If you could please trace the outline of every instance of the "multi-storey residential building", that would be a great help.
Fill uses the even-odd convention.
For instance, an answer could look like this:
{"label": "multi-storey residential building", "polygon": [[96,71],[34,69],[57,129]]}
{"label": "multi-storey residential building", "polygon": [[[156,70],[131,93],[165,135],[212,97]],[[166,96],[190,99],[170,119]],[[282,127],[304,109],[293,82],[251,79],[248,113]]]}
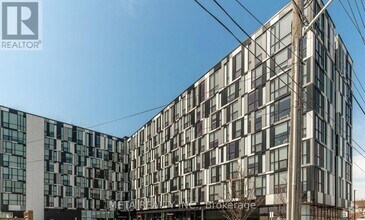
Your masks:
{"label": "multi-storey residential building", "polygon": [[[227,190],[232,179],[236,178],[241,171],[255,189],[256,196],[265,198],[253,216],[269,216],[269,212],[277,212],[278,206],[287,202],[278,198],[286,198],[288,156],[289,134],[291,78],[291,26],[293,5],[289,4],[252,35],[252,40],[248,39],[219,62],[134,134],[129,139],[131,170],[131,201],[138,213],[146,217],[160,217],[164,218],[179,217],[213,219],[223,219],[219,210],[207,209],[206,204],[227,199]],[[313,27],[303,38],[303,120],[303,137],[301,182],[302,190],[302,211],[303,219],[317,218],[328,215],[332,219],[339,218],[343,209],[348,208],[351,200],[352,178],[352,102],[351,93],[352,71],[352,60],[339,36],[335,34],[334,25],[328,13],[324,13]],[[308,1],[304,13],[307,20],[311,20],[324,4],[320,1]],[[179,204],[188,204],[189,208],[179,206]]]}
{"label": "multi-storey residential building", "polygon": [[[233,188],[232,181],[243,175],[256,197],[263,199],[252,216],[266,219],[270,212],[278,213],[278,207],[285,205],[288,161],[291,79],[291,57],[299,55],[291,53],[291,35],[292,7],[290,3],[281,10],[247,40],[225,57],[147,123],[129,137],[119,138],[69,124],[7,108],[1,106],[0,161],[0,216],[9,212],[19,216],[26,210],[33,210],[36,219],[113,219],[116,213],[108,208],[108,201],[129,201],[128,215],[136,215],[145,219],[182,217],[194,219],[222,219],[222,212],[207,205],[228,199],[227,189]],[[334,25],[328,13],[324,13],[303,38],[303,78],[303,135],[301,185],[302,189],[302,211],[303,219],[319,218],[324,216],[336,219],[350,206],[352,186],[352,60],[340,37],[335,34]],[[321,1],[309,1],[304,12],[307,20],[311,20],[323,5]]]}
{"label": "multi-storey residential building", "polygon": [[2,215],[13,211],[13,216],[22,216],[22,212],[26,210],[34,210],[34,219],[113,219],[116,213],[107,209],[109,201],[126,201],[128,197],[128,153],[126,147],[126,138],[119,138],[97,132],[84,128],[4,107],[1,107],[1,137],[0,152],[1,158],[0,199]]}

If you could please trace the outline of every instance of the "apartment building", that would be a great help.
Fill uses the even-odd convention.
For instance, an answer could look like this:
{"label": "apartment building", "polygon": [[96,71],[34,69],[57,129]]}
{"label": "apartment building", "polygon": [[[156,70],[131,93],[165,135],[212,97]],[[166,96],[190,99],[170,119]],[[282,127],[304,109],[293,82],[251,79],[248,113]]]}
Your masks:
{"label": "apartment building", "polygon": [[1,159],[0,172],[0,192],[1,216],[9,214],[16,216],[22,216],[24,210],[34,210],[34,219],[60,220],[67,219],[113,219],[118,213],[108,210],[108,202],[119,200],[124,201],[128,199],[129,188],[128,183],[128,153],[126,147],[126,138],[119,138],[104,134],[88,129],[23,112],[5,107],[1,107],[1,121],[0,154]]}
{"label": "apartment building", "polygon": [[[221,60],[175,99],[170,104],[132,135],[127,142],[130,153],[131,202],[138,216],[148,219],[153,218],[172,219],[176,218],[199,219],[222,219],[222,214],[219,210],[206,208],[208,204],[226,200],[229,186],[241,171],[254,189],[257,197],[262,197],[263,201],[253,214],[254,218],[268,219],[270,212],[276,213],[279,205],[287,202],[278,198],[285,198],[288,160],[291,80],[291,26],[293,5],[289,4],[252,35],[253,41],[249,39]],[[341,39],[335,32],[335,27],[328,13],[324,13],[303,39],[303,126],[302,171],[301,181],[303,206],[302,211],[303,219],[319,218],[325,216],[334,219],[340,218],[343,210],[349,207],[352,195],[352,99],[351,94],[352,72],[352,60]],[[308,1],[304,13],[309,22],[323,6],[322,1]]]}
{"label": "apartment building", "polygon": [[[10,214],[20,217],[25,210],[34,210],[34,219],[106,219],[134,217],[168,219],[180,218],[193,219],[222,219],[221,211],[206,205],[227,200],[228,189],[233,187],[232,180],[237,180],[243,173],[249,188],[254,189],[255,197],[263,199],[252,216],[256,218],[267,219],[271,212],[277,213],[279,207],[286,203],[285,198],[288,160],[291,80],[291,37],[292,5],[288,4],[252,35],[253,41],[248,39],[221,60],[149,121],[129,137],[115,137],[88,129],[1,106],[0,155],[0,217]],[[319,218],[325,216],[335,220],[349,207],[352,196],[352,60],[340,36],[335,33],[335,27],[328,13],[324,13],[303,39],[303,123],[302,174],[301,178],[303,219]],[[310,20],[323,6],[322,1],[309,1],[303,14]],[[111,209],[107,204],[111,201],[129,201],[120,212]]]}

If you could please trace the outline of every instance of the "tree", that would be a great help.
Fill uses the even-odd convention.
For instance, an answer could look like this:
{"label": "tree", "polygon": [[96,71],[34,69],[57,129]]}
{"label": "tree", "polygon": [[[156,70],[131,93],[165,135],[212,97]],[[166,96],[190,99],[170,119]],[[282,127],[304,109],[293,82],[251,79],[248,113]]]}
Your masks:
{"label": "tree", "polygon": [[223,202],[227,208],[223,208],[221,211],[225,219],[230,220],[244,220],[249,218],[252,214],[264,200],[264,197],[255,195],[255,188],[249,186],[253,186],[253,179],[248,178],[246,174],[238,162],[236,162],[236,168],[234,171],[227,175],[227,179],[225,185],[225,189],[224,191],[225,197],[221,199],[225,202]]}

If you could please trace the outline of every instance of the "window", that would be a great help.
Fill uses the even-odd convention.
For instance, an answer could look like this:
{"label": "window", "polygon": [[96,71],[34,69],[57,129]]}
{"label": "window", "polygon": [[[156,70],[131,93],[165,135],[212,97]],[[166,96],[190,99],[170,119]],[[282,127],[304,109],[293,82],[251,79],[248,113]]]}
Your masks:
{"label": "window", "polygon": [[255,178],[255,195],[260,196],[266,195],[266,177],[264,176],[260,176]]}
{"label": "window", "polygon": [[243,134],[242,129],[242,121],[240,120],[238,120],[232,123],[232,139],[234,139],[240,137],[241,137],[242,132]]}
{"label": "window", "polygon": [[209,90],[210,88],[209,92],[210,96],[214,95],[218,90],[219,89],[218,76],[219,70],[216,71],[212,74],[210,75],[209,82]]}
{"label": "window", "polygon": [[228,103],[232,101],[238,97],[238,93],[236,93],[236,90],[239,85],[239,83],[235,83],[231,85],[227,88],[227,101]]}
{"label": "window", "polygon": [[25,159],[22,157],[11,155],[2,155],[2,165],[5,167],[14,167],[18,168],[25,169]]}
{"label": "window", "polygon": [[211,119],[211,130],[213,130],[219,127],[221,123],[221,116],[220,112],[216,112],[218,113],[212,114]]}
{"label": "window", "polygon": [[210,99],[209,103],[210,105],[210,111],[211,113],[215,112],[217,108],[215,107],[217,107],[217,103],[215,102],[217,102],[216,98],[212,97],[214,98]]}
{"label": "window", "polygon": [[271,124],[275,123],[281,120],[288,118],[290,115],[290,96],[287,97],[282,99],[278,101],[271,105],[270,110],[271,114],[270,116],[270,120]]}
{"label": "window", "polygon": [[49,137],[54,137],[54,124],[53,124],[49,122],[45,122],[45,135]]}
{"label": "window", "polygon": [[238,118],[238,102],[234,102],[234,103],[227,107],[228,118],[227,122],[233,121],[234,120]]}
{"label": "window", "polygon": [[21,144],[25,144],[25,134],[23,132],[14,130],[10,130],[5,128],[3,130],[3,138],[4,140],[17,142]]}
{"label": "window", "polygon": [[283,96],[287,94],[289,94],[290,86],[291,83],[290,82],[288,74],[290,74],[287,72],[277,77],[273,80],[271,81],[270,86],[270,94],[271,100],[275,100],[275,99]]}
{"label": "window", "polygon": [[215,183],[220,181],[221,177],[220,166],[215,166],[217,167],[212,167],[211,170],[210,175],[211,173],[211,183]]}
{"label": "window", "polygon": [[251,72],[252,76],[251,86],[252,88],[256,88],[261,85],[265,82],[266,71],[266,66],[267,65],[263,64],[257,67]]}
{"label": "window", "polygon": [[304,165],[310,162],[310,155],[309,142],[307,141],[303,141],[302,146],[302,160],[301,158],[302,165]]}
{"label": "window", "polygon": [[248,111],[251,112],[255,110],[259,107],[260,103],[259,90],[254,90],[256,91],[251,92],[248,97]]}
{"label": "window", "polygon": [[258,63],[262,61],[263,59],[263,49],[261,48],[265,48],[266,36],[266,34],[265,33],[260,36],[256,38],[255,43],[256,41],[255,45],[255,49],[256,63]]}
{"label": "window", "polygon": [[272,129],[274,133],[272,137],[273,139],[272,146],[275,146],[283,144],[288,143],[289,139],[289,123],[287,122],[285,122],[278,125],[277,125]]}
{"label": "window", "polygon": [[224,66],[224,71],[225,81],[225,85],[228,85],[229,83],[230,73],[229,75],[228,68],[228,63],[225,63]]}
{"label": "window", "polygon": [[276,52],[285,46],[290,44],[291,28],[291,22],[292,18],[291,13],[289,13],[284,17],[280,19],[276,24],[272,26],[271,31],[272,35],[270,40],[271,44],[271,54],[275,53]]}
{"label": "window", "polygon": [[317,165],[319,167],[324,168],[325,160],[326,159],[324,154],[325,154],[326,149],[320,144],[316,143],[315,144],[315,165]]}
{"label": "window", "polygon": [[254,125],[255,131],[261,130],[262,128],[262,124],[263,110],[259,110],[255,112],[255,116]]}
{"label": "window", "polygon": [[322,170],[318,168],[315,168],[314,171],[314,187],[315,191],[319,192],[323,192],[324,190],[324,175]]}
{"label": "window", "polygon": [[326,59],[325,52],[323,45],[321,44],[319,40],[315,39],[315,58],[319,65],[324,68],[324,64],[325,64],[324,60]]}
{"label": "window", "polygon": [[274,176],[274,193],[277,194],[281,193],[285,193],[287,188],[287,171],[285,171],[283,172],[275,173]]}
{"label": "window", "polygon": [[239,141],[234,141],[236,142],[233,142],[227,145],[227,160],[231,160],[237,158],[238,158],[239,154]]}
{"label": "window", "polygon": [[77,134],[76,132],[77,136],[76,134],[77,138],[77,143],[79,144],[83,144],[83,131],[81,130],[77,130]]}
{"label": "window", "polygon": [[249,157],[248,160],[248,175],[254,175],[259,173],[259,166],[258,155],[254,155],[256,156]]}
{"label": "window", "polygon": [[284,147],[270,151],[270,170],[273,171],[285,169],[287,168],[288,153],[288,149],[287,147]]}
{"label": "window", "polygon": [[325,86],[326,82],[326,76],[324,72],[321,67],[317,64],[315,64],[315,85],[323,92],[327,91],[326,90]]}
{"label": "window", "polygon": [[219,193],[219,189],[220,185],[216,185],[212,186],[209,186],[209,201],[218,201],[221,197],[220,198],[218,191]]}
{"label": "window", "polygon": [[242,63],[242,54],[240,51],[233,59],[233,70],[234,70],[232,74],[232,81],[239,77],[241,75]]}
{"label": "window", "polygon": [[204,101],[205,99],[205,81],[203,81],[203,82],[199,84],[199,101],[200,103]]}
{"label": "window", "polygon": [[25,145],[16,143],[5,141],[3,143],[3,153],[6,154],[10,154],[20,156],[25,156]]}
{"label": "window", "polygon": [[238,178],[239,174],[238,171],[239,173],[239,164],[236,162],[231,162],[227,164],[226,165],[226,179],[229,180],[235,179]]}
{"label": "window", "polygon": [[251,153],[253,153],[257,152],[262,151],[263,145],[263,132],[261,131],[252,135],[252,140]]}
{"label": "window", "polygon": [[283,71],[285,71],[286,68],[288,68],[288,61],[291,57],[291,50],[289,46],[274,56],[273,61],[272,61],[275,68],[274,69],[274,73],[270,73],[273,75],[271,76],[278,74]]}
{"label": "window", "polygon": [[314,108],[317,113],[323,117],[326,115],[324,115],[325,109],[325,98],[318,89],[315,89],[314,100]]}
{"label": "window", "polygon": [[3,127],[4,127],[16,130],[25,131],[25,117],[22,115],[8,112],[2,111],[2,123]]}
{"label": "window", "polygon": [[325,122],[317,116],[315,118],[315,138],[325,144],[327,143],[327,126]]}
{"label": "window", "polygon": [[218,131],[211,133],[209,136],[209,148],[213,148],[218,147],[219,143],[219,134],[218,136],[219,132],[218,134],[219,131]]}

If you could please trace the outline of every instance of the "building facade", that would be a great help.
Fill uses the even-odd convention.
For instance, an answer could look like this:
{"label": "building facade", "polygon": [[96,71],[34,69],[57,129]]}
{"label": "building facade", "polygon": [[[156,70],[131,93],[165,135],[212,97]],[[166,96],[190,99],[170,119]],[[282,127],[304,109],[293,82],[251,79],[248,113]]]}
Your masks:
{"label": "building facade", "polygon": [[108,210],[108,201],[128,200],[128,169],[128,153],[126,149],[126,139],[114,137],[87,129],[4,107],[1,107],[1,142],[0,146],[1,164],[1,176],[0,180],[1,186],[1,214],[12,212],[14,216],[22,216],[22,212],[26,210],[34,210],[34,219],[108,219],[113,219],[117,213]]}
{"label": "building facade", "polygon": [[[254,189],[254,197],[262,199],[252,216],[266,220],[271,212],[278,216],[279,207],[285,205],[286,196],[289,134],[291,79],[291,58],[298,55],[291,52],[291,27],[293,6],[289,4],[281,10],[247,40],[220,61],[148,122],[129,137],[120,138],[1,106],[0,165],[0,192],[1,216],[9,212],[19,216],[26,210],[33,210],[36,219],[113,219],[118,214],[107,205],[111,201],[129,202],[123,205],[122,214],[147,219],[172,219],[176,218],[205,219],[222,219],[222,213],[209,205],[230,199],[229,193],[234,186],[234,182],[244,176],[248,189]],[[303,136],[301,181],[303,210],[303,219],[318,218],[325,216],[336,219],[349,207],[352,195],[352,60],[340,37],[336,35],[334,25],[328,13],[324,13],[303,38],[303,67],[302,71],[303,97]],[[304,14],[307,20],[311,20],[323,6],[322,1],[310,1],[305,8]]]}
{"label": "building facade", "polygon": [[[243,173],[248,182],[250,188],[254,188],[256,196],[264,199],[252,216],[267,219],[271,211],[277,216],[279,204],[286,204],[286,199],[290,109],[291,57],[295,55],[291,51],[291,35],[292,7],[290,3],[251,36],[253,40],[247,40],[224,58],[128,139],[130,154],[131,202],[139,214],[148,218],[160,217],[167,219],[177,217],[213,219],[222,219],[222,213],[218,210],[207,208],[207,204],[215,203],[229,199],[227,194],[232,187],[232,181]],[[303,38],[303,83],[303,125],[302,172],[301,181],[303,206],[302,211],[303,219],[318,218],[331,215],[331,219],[340,218],[343,210],[350,206],[352,187],[352,99],[351,94],[352,72],[352,60],[339,36],[335,34],[334,25],[328,13],[324,13],[309,32]],[[308,1],[304,14],[309,21],[317,14],[323,5],[321,1]],[[188,208],[180,206],[188,204]]]}

